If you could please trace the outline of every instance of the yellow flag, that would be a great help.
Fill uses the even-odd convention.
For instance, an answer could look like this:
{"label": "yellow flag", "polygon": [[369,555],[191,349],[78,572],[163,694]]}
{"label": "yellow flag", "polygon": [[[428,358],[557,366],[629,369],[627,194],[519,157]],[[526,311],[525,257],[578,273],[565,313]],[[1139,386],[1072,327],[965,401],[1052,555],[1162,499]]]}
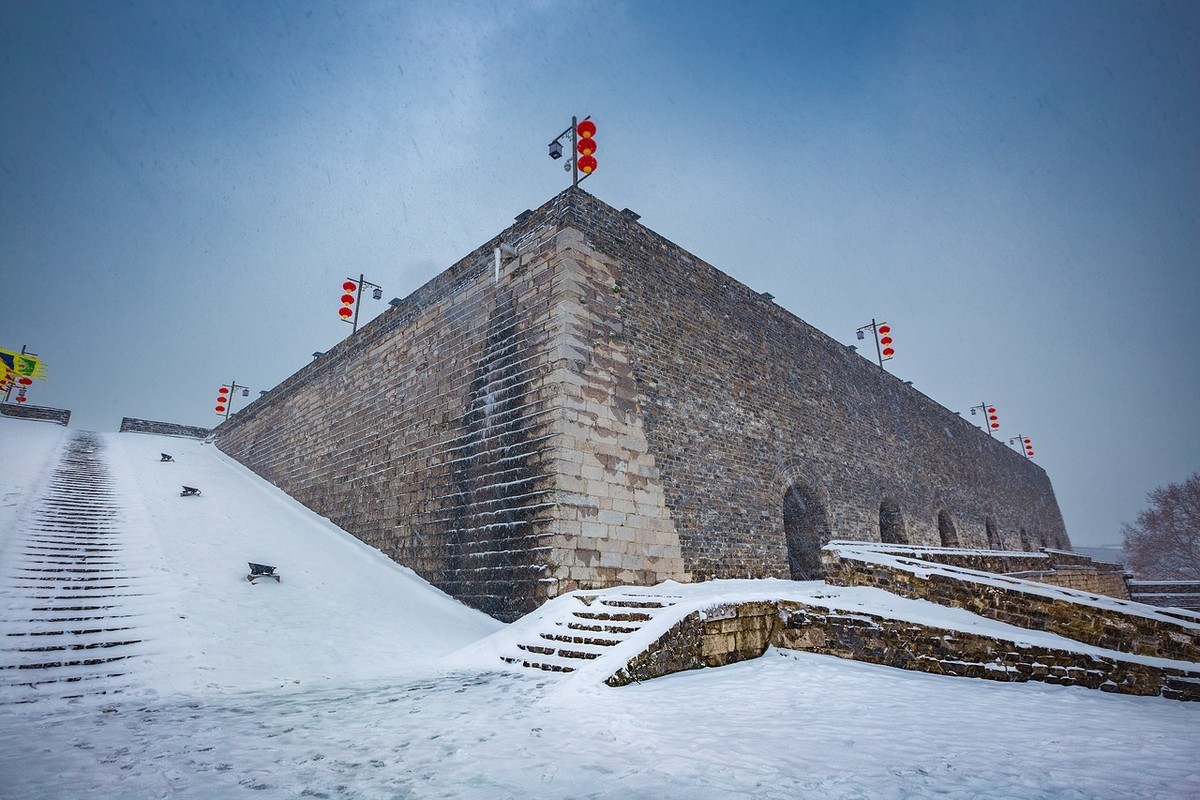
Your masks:
{"label": "yellow flag", "polygon": [[36,357],[18,352],[0,348],[0,364],[3,364],[7,371],[19,376],[34,378],[40,380],[46,380],[46,371],[44,363]]}

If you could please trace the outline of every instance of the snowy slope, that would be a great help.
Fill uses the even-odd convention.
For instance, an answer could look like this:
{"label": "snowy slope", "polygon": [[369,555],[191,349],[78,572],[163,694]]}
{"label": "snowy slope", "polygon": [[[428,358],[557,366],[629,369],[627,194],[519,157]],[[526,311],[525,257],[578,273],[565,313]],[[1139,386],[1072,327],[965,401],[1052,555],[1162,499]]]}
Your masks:
{"label": "snowy slope", "polygon": [[[131,434],[99,434],[113,494],[121,501],[115,527],[122,549],[121,563],[137,588],[120,599],[123,613],[134,620],[129,638],[141,639],[127,665],[135,681],[132,691],[148,694],[192,693],[227,688],[254,689],[328,681],[400,678],[422,669],[447,652],[499,629],[500,623],[461,604],[290,499],[210,446],[195,440]],[[3,442],[29,448],[40,458],[59,444],[63,428],[1,419]],[[1,485],[11,495],[28,490],[30,481],[11,468],[18,460],[6,460]],[[277,566],[282,581],[246,581],[250,561]],[[15,518],[8,529],[11,534],[36,503],[26,503],[22,513],[9,498],[5,511]],[[183,483],[203,490],[200,497],[179,497]],[[21,555],[7,547],[6,568]],[[160,463],[160,452],[170,452],[176,461]]]}

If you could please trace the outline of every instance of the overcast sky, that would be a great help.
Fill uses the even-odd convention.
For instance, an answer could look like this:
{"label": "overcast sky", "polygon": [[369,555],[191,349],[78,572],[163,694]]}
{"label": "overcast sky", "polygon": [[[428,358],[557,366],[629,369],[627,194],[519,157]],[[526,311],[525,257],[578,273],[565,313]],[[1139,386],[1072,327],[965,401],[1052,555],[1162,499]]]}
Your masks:
{"label": "overcast sky", "polygon": [[[1053,483],[1075,544],[1115,544],[1151,489],[1200,469],[1200,4],[1189,2],[704,3],[604,2],[69,2],[0,0],[0,260],[5,298],[0,347],[28,347],[48,363],[51,377],[30,390],[30,402],[73,410],[73,427],[115,431],[123,415],[211,426],[216,387],[229,381],[267,390],[351,331],[337,316],[341,281],[362,271],[390,297],[404,296],[568,184],[545,148],[575,114],[596,119],[599,169],[584,187],[611,205],[640,212],[643,223],[847,344],[872,317],[892,323],[898,352],[889,369],[953,411],[989,402],[1000,410],[1002,437],[1029,436]],[[367,300],[368,318],[387,305]]]}

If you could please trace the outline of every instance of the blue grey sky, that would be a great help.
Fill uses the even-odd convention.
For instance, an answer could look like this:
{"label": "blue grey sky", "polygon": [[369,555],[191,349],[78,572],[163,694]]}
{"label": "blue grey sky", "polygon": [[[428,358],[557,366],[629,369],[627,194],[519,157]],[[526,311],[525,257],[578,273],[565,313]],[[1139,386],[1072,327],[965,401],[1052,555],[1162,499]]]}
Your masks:
{"label": "blue grey sky", "polygon": [[[351,331],[336,315],[342,279],[364,273],[391,297],[405,295],[565,186],[567,178],[545,146],[576,114],[597,120],[600,167],[584,188],[718,267],[846,344],[872,317],[892,323],[898,352],[887,368],[953,411],[988,402],[999,408],[1003,438],[1028,435],[1052,480],[1075,544],[1114,544],[1150,489],[1200,470],[1200,46],[1200,4],[1189,2],[668,3],[664,2],[73,2],[0,0],[0,256],[7,311],[0,320],[0,348],[26,345],[49,363],[50,380],[32,387],[31,402],[72,409],[75,427],[114,431],[124,415],[211,426],[216,386],[229,381],[267,390]],[[387,305],[367,300],[367,318]]]}

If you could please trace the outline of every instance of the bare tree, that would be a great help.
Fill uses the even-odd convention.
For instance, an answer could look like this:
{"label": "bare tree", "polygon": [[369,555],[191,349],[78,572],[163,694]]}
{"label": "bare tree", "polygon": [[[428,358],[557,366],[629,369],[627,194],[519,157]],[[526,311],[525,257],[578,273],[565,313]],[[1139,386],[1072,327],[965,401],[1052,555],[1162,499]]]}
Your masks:
{"label": "bare tree", "polygon": [[1195,473],[1180,484],[1171,484],[1154,490],[1147,495],[1149,506],[1139,514],[1135,524],[1123,523],[1124,548],[1129,557],[1129,568],[1140,578],[1167,580],[1200,580],[1200,473]]}

